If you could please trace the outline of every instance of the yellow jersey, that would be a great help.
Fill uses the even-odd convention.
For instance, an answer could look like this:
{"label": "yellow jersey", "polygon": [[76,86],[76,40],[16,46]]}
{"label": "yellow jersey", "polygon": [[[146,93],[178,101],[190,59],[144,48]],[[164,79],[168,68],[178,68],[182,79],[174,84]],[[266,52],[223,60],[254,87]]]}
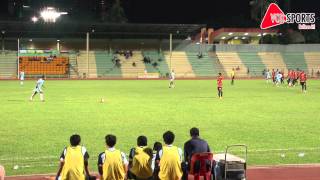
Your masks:
{"label": "yellow jersey", "polygon": [[160,167],[159,178],[162,180],[180,180],[182,176],[181,162],[178,148],[175,146],[164,146],[162,149],[162,155],[160,159]]}
{"label": "yellow jersey", "polygon": [[125,173],[124,165],[122,160],[121,153],[119,150],[109,151],[111,150],[106,150],[105,153],[105,161],[104,161],[102,169],[103,169],[103,180],[124,180],[126,171]]}
{"label": "yellow jersey", "polygon": [[64,165],[60,176],[61,178],[61,180],[85,180],[84,167],[84,156],[82,152],[82,146],[78,146],[72,147],[74,146],[70,146],[66,148],[66,153],[64,161]]}

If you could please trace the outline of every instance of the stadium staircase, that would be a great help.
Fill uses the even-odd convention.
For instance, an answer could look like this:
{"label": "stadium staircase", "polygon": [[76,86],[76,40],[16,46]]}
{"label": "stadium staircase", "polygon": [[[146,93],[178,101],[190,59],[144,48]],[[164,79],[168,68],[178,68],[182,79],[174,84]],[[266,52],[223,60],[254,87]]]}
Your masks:
{"label": "stadium staircase", "polygon": [[70,54],[69,57],[69,68],[70,78],[79,78],[79,74],[77,62],[77,54]]}
{"label": "stadium staircase", "polygon": [[218,76],[218,73],[222,73],[223,75],[227,75],[227,71],[226,73],[220,61],[219,60],[219,59],[216,53],[214,52],[208,52],[208,54],[213,60],[214,66],[215,66],[217,70],[217,74],[214,75],[217,76]]}
{"label": "stadium staircase", "polygon": [[187,54],[190,65],[191,64],[194,74],[198,77],[212,77],[217,76],[217,75],[219,71],[216,65],[217,59],[218,58],[212,58],[207,52],[202,54],[202,58],[198,58],[198,53],[194,52],[189,52],[185,53]]}
{"label": "stadium staircase", "polygon": [[0,77],[1,79],[5,79],[16,78],[17,76],[17,57],[16,52],[9,52],[5,51],[7,52],[0,53]]}
{"label": "stadium staircase", "polygon": [[[191,64],[189,62],[186,52],[182,51],[174,51],[172,52],[171,61],[171,69],[173,69],[175,71],[176,77],[182,77],[187,78],[192,77],[196,77],[196,76],[193,71]],[[170,52],[166,51],[164,54],[166,61],[170,69]]]}
{"label": "stadium staircase", "polygon": [[303,70],[307,72],[308,74],[308,67],[305,61],[304,54],[302,53],[295,53],[289,52],[291,53],[282,53],[282,55],[284,62],[285,62],[288,69],[295,69],[300,68],[298,69]]}
{"label": "stadium staircase", "polygon": [[[158,74],[162,77],[166,76],[166,74],[170,72],[168,65],[165,60],[163,53],[159,53],[158,51],[143,51],[142,54],[146,57],[150,58],[151,62],[152,63],[145,63],[145,67],[146,67],[148,73],[160,73]],[[152,64],[156,62],[157,64],[157,66],[155,68]]]}
{"label": "stadium staircase", "polygon": [[263,63],[261,59],[258,55],[257,53],[253,52],[239,52],[238,54],[242,61],[244,65],[248,68],[250,73],[249,74],[250,76],[254,76],[256,77],[260,76],[261,78],[263,70],[267,68],[266,67],[264,63]]}
{"label": "stadium staircase", "polygon": [[103,51],[95,51],[95,56],[97,72],[98,77],[120,77],[122,76],[121,69],[114,64],[116,63],[112,62],[112,61],[114,54]]}
{"label": "stadium staircase", "polygon": [[313,76],[315,75],[318,70],[320,70],[320,52],[305,52],[304,55],[305,61],[307,64],[308,70],[310,75],[311,73],[311,76],[313,71]]}
{"label": "stadium staircase", "polygon": [[[143,57],[141,51],[132,51],[133,55],[127,59],[126,58],[126,57],[122,55],[120,57],[118,54],[118,58],[119,58],[121,63],[121,67],[122,77],[129,78],[136,78],[140,75],[143,75],[146,68],[144,63],[143,62]],[[135,66],[133,66],[133,63],[135,63]]]}
{"label": "stadium staircase", "polygon": [[227,74],[228,77],[230,77],[230,73],[233,67],[235,70],[238,66],[240,69],[235,71],[237,77],[246,77],[247,75],[247,68],[243,63],[238,54],[239,53],[233,52],[218,52],[216,53],[219,60],[222,65],[222,66]]}
{"label": "stadium staircase", "polygon": [[258,54],[264,64],[265,64],[266,68],[270,70],[270,71],[278,69],[282,71],[283,70],[286,75],[287,71],[288,71],[287,66],[284,61],[281,54],[278,52],[259,52]]}

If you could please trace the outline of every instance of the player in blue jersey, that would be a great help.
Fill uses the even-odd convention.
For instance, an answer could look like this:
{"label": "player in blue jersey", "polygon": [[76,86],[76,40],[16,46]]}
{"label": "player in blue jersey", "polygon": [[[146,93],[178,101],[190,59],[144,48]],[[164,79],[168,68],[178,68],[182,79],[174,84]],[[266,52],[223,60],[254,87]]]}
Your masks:
{"label": "player in blue jersey", "polygon": [[42,75],[38,80],[36,84],[36,85],[35,89],[34,89],[32,94],[30,98],[30,102],[31,100],[32,102],[34,97],[38,92],[40,96],[40,100],[43,101],[44,101],[44,94],[42,89],[44,86],[44,75]]}
{"label": "player in blue jersey", "polygon": [[24,84],[23,80],[24,82],[25,76],[25,72],[22,70],[20,73],[20,85],[23,85]]}

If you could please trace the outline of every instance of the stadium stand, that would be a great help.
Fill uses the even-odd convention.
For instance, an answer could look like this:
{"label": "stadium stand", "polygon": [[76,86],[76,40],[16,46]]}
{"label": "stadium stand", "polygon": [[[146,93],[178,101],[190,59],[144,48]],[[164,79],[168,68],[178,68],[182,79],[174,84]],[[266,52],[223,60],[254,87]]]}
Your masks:
{"label": "stadium stand", "polygon": [[89,77],[92,78],[97,78],[97,71],[96,64],[95,55],[94,51],[89,51],[89,63],[87,59],[87,55],[86,51],[80,51],[80,52],[77,58],[78,71],[80,75],[80,77],[85,78]]}
{"label": "stadium stand", "polygon": [[[170,72],[168,65],[165,60],[164,54],[155,50],[146,50],[148,51],[143,51],[142,53],[144,57],[150,58],[151,62],[152,63],[145,63],[145,67],[146,67],[148,73],[160,73],[158,74],[162,77],[166,76],[166,74]],[[157,63],[157,66],[154,66],[153,63]]]}
{"label": "stadium stand", "polygon": [[98,77],[120,77],[122,76],[121,69],[115,65],[115,64],[112,60],[115,54],[103,51],[95,51],[95,57],[97,72]]}
{"label": "stadium stand", "polygon": [[313,75],[320,70],[320,52],[305,52],[304,54],[305,62],[307,63],[307,67],[310,75],[313,71]]}
{"label": "stadium stand", "polygon": [[54,57],[34,56],[22,56],[20,57],[19,58],[19,69],[24,71],[27,75],[37,75],[41,74],[50,75],[67,75],[68,71],[68,65],[69,61],[68,57]]}
{"label": "stadium stand", "polygon": [[253,52],[239,52],[238,54],[242,61],[245,66],[249,69],[250,73],[249,75],[252,76],[260,76],[262,75],[262,71],[267,68],[266,67],[265,65],[261,60],[257,53]]}
{"label": "stadium stand", "polygon": [[188,58],[186,52],[182,51],[173,51],[171,56],[171,60],[170,59],[170,51],[169,53],[168,51],[164,53],[166,61],[169,66],[169,68],[171,63],[171,69],[173,69],[175,71],[176,75],[176,77],[187,77],[185,78],[192,77],[196,77],[196,76],[193,71],[192,67],[188,60]]}
{"label": "stadium stand", "polygon": [[[208,55],[213,59],[214,65],[216,67],[217,71],[217,73],[223,73],[221,74],[225,75],[227,74],[218,58],[216,53],[212,51],[207,53],[209,54]],[[218,75],[216,74],[215,74],[214,77]]]}
{"label": "stadium stand", "polygon": [[288,70],[286,65],[280,53],[278,52],[259,52],[258,54],[260,57],[263,63],[265,64],[266,68],[270,70],[275,69],[283,70],[285,74],[286,74]]}
{"label": "stadium stand", "polygon": [[242,61],[239,56],[238,53],[234,52],[217,52],[217,56],[225,71],[226,73],[227,71],[227,76],[230,76],[230,71],[231,73],[232,68],[239,68],[239,70],[236,70],[236,76],[241,77],[246,77],[247,75],[247,68],[242,62]]}
{"label": "stadium stand", "polygon": [[308,72],[308,67],[305,61],[304,54],[299,52],[296,53],[292,52],[286,52],[281,54],[285,63],[288,69],[295,69],[300,68],[298,69],[306,71],[307,74]]}
{"label": "stadium stand", "polygon": [[[144,71],[146,68],[143,62],[143,57],[141,51],[133,51],[132,57],[129,57],[127,60],[125,56],[118,56],[118,59],[119,57],[121,63],[121,67],[122,77],[131,78],[135,78],[139,76],[139,74],[144,74]],[[134,64],[136,65],[133,65]]]}
{"label": "stadium stand", "polygon": [[12,51],[8,52],[10,51],[0,54],[0,77],[6,79],[13,78],[17,77],[17,57],[16,52],[10,52]]}
{"label": "stadium stand", "polygon": [[217,75],[219,70],[218,69],[216,66],[217,59],[215,59],[212,57],[207,54],[209,53],[203,53],[201,58],[199,58],[197,53],[191,52],[193,53],[187,52],[186,52],[190,65],[191,63],[192,69],[196,77],[212,77]]}

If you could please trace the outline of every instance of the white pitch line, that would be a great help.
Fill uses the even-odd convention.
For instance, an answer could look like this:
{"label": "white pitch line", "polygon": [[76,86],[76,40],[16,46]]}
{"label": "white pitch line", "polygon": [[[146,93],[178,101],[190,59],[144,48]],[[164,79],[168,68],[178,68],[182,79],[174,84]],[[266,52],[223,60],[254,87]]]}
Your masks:
{"label": "white pitch line", "polygon": [[[276,149],[254,149],[248,150],[248,153],[263,152],[270,152],[287,151],[315,151],[319,150],[320,152],[320,147],[315,147],[313,148],[286,148],[280,149],[282,148]],[[16,157],[10,158],[0,158],[0,161],[9,161],[26,160],[33,160],[50,159],[57,159],[55,160],[59,161],[59,156],[38,156],[36,157],[22,157],[14,158]],[[215,153],[219,152],[223,153],[224,151],[225,150],[221,150],[219,151],[215,151]],[[94,159],[95,157],[96,156],[92,156],[91,159]],[[238,150],[239,151],[232,151],[235,152],[242,152]]]}

